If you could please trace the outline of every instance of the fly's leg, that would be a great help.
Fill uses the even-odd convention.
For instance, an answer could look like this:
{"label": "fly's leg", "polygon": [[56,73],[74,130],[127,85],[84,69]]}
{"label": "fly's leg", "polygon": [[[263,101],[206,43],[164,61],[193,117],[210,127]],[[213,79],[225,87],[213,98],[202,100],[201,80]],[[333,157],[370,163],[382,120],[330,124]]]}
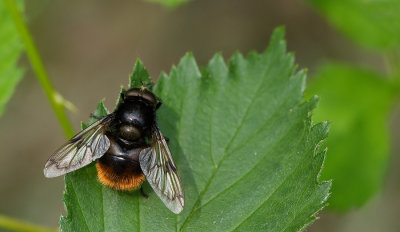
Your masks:
{"label": "fly's leg", "polygon": [[141,194],[144,198],[148,199],[149,197],[144,191],[143,186],[141,186],[140,189]]}

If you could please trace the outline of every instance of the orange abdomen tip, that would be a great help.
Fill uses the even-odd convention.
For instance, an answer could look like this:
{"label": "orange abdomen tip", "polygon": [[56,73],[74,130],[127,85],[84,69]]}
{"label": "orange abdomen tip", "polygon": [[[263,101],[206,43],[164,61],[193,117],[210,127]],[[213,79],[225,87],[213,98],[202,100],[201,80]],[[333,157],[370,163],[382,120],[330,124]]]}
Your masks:
{"label": "orange abdomen tip", "polygon": [[97,162],[96,165],[98,176],[99,181],[104,185],[117,190],[122,190],[131,191],[140,188],[145,179],[145,175],[142,173],[138,174],[137,170],[133,170],[130,168],[119,174],[115,173],[113,167],[108,165]]}

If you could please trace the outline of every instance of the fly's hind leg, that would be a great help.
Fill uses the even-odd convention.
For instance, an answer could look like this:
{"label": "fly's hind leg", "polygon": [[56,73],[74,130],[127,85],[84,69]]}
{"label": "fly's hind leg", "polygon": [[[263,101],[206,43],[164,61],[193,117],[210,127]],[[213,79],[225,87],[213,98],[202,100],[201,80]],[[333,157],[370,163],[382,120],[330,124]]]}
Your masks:
{"label": "fly's hind leg", "polygon": [[141,194],[144,198],[148,199],[149,197],[144,191],[143,186],[141,186],[140,189]]}

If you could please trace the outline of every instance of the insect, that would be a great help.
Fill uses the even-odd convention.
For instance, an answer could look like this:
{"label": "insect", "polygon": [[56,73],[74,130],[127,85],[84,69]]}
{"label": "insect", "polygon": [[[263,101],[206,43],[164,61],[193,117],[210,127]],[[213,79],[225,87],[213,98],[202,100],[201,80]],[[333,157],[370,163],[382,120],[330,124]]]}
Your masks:
{"label": "insect", "polygon": [[115,111],[100,119],[76,135],[62,146],[50,157],[45,165],[44,174],[47,178],[56,177],[77,170],[96,160],[97,177],[101,183],[116,190],[133,190],[142,189],[142,184],[146,179],[157,195],[170,210],[177,214],[183,210],[184,204],[184,194],[181,181],[165,138],[159,129],[156,122],[156,111],[162,104],[160,99],[144,86],[140,88],[132,88],[121,93],[121,101]]}

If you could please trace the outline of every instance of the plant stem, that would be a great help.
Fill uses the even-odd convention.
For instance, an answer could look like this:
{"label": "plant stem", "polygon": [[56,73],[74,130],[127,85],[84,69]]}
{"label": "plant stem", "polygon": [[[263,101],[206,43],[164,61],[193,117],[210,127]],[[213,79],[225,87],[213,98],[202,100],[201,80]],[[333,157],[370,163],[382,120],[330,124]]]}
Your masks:
{"label": "plant stem", "polygon": [[24,45],[30,62],[33,69],[47,97],[50,102],[53,109],[59,121],[66,136],[70,138],[74,135],[74,131],[72,126],[67,117],[65,110],[65,104],[67,101],[55,90],[50,81],[40,57],[28,29],[22,16],[16,5],[15,0],[4,0],[5,5],[6,5],[9,12],[12,17],[19,34]]}
{"label": "plant stem", "polygon": [[3,228],[13,231],[28,232],[56,232],[59,230],[55,229],[52,229],[39,226],[35,225],[25,222],[14,219],[11,218],[3,215],[0,215],[0,227]]}

